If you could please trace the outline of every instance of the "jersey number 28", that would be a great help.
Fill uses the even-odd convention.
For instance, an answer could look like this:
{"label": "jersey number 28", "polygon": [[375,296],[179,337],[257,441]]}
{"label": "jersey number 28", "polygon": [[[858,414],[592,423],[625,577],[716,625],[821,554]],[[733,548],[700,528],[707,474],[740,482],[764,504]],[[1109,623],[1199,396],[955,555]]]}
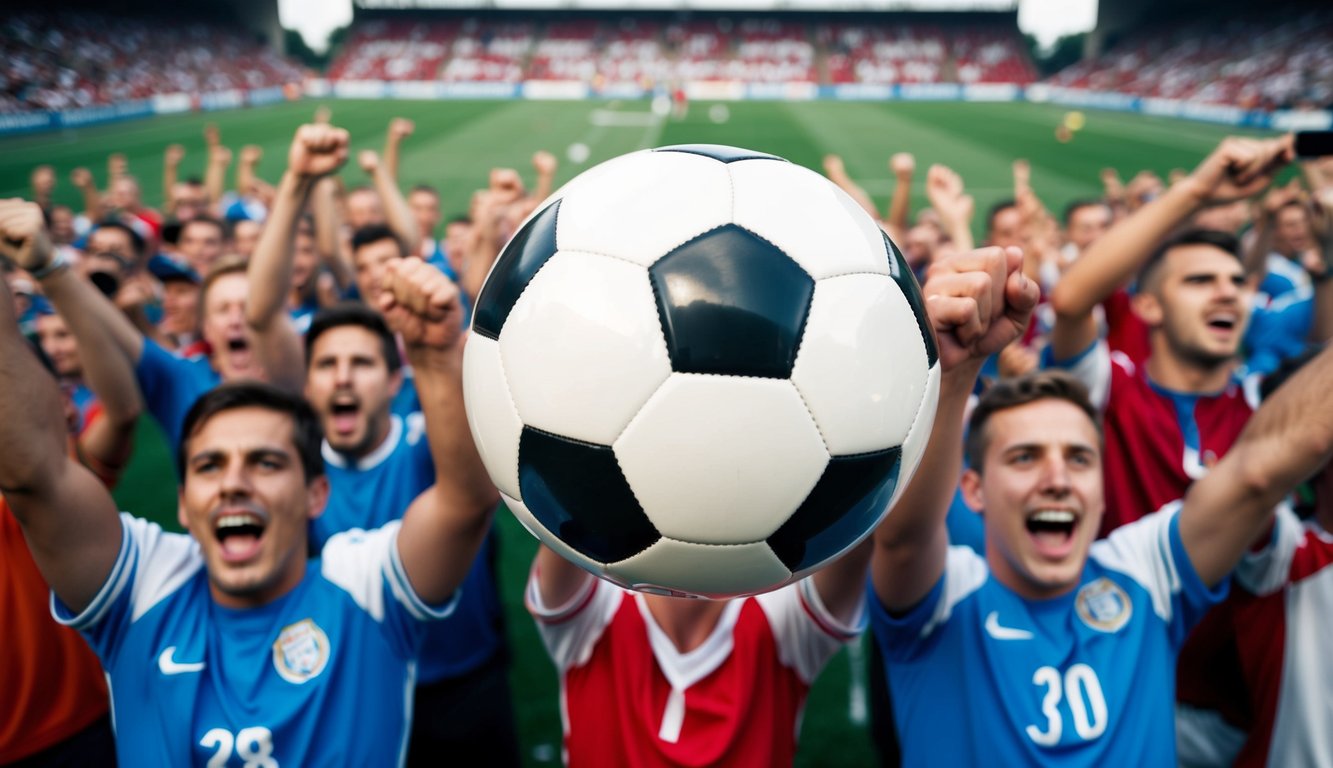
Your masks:
{"label": "jersey number 28", "polygon": [[225,768],[234,751],[243,761],[243,768],[279,768],[279,763],[272,755],[273,750],[272,735],[270,729],[260,726],[243,728],[235,734],[223,728],[214,728],[208,731],[199,742],[202,747],[217,749],[207,764],[207,768]]}

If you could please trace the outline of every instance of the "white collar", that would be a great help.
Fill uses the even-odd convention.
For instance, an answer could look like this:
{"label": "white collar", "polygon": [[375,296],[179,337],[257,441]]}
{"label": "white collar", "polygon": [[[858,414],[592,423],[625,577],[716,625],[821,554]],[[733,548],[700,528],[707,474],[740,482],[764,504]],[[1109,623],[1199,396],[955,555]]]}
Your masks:
{"label": "white collar", "polygon": [[349,469],[357,471],[364,471],[372,469],[385,461],[393,452],[401,438],[403,431],[402,419],[397,414],[391,414],[390,430],[385,439],[373,451],[358,459],[352,459],[349,463],[349,458],[332,447],[326,439],[322,442],[321,451],[325,463],[341,469]]}
{"label": "white collar", "polygon": [[720,667],[731,654],[734,643],[734,628],[745,599],[734,599],[724,609],[711,633],[703,643],[691,651],[682,654],[656,621],[641,594],[635,592],[634,599],[647,627],[651,646],[658,665],[674,690],[684,691]]}

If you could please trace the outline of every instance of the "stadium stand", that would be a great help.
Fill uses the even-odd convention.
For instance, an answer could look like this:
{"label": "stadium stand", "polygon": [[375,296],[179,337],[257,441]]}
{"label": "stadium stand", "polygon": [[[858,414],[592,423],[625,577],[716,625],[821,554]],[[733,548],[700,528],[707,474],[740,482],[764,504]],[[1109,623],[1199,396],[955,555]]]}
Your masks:
{"label": "stadium stand", "polygon": [[152,19],[69,12],[32,12],[0,17],[0,113],[66,109],[124,102],[162,94],[264,88],[302,80],[302,70],[241,30],[207,22],[179,23],[161,17]]}
{"label": "stadium stand", "polygon": [[1097,58],[1071,66],[1050,79],[1051,85],[1238,106],[1253,109],[1275,109],[1305,104],[1322,107],[1333,103],[1333,11],[1321,9],[1291,15],[1263,13],[1211,22],[1197,19],[1150,26],[1132,34]]}
{"label": "stadium stand", "polygon": [[1036,75],[1016,28],[981,23],[941,25],[916,21],[873,19],[829,24],[806,18],[766,15],[707,15],[684,20],[646,14],[608,19],[579,16],[553,17],[543,21],[511,21],[509,16],[466,17],[412,22],[373,20],[359,23],[329,71],[331,81],[362,79],[471,81],[570,80],[607,83],[658,83],[731,80],[752,83],[808,82],[813,83],[1030,83]]}

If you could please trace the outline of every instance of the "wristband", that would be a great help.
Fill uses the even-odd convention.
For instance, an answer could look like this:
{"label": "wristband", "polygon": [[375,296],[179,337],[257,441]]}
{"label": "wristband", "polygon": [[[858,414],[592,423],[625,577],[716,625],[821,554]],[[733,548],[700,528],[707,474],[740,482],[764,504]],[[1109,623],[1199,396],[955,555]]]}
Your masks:
{"label": "wristband", "polygon": [[34,279],[41,281],[69,267],[69,262],[62,251],[57,250],[51,260],[44,266],[34,270],[30,270],[30,273]]}
{"label": "wristband", "polygon": [[1333,263],[1326,263],[1324,270],[1319,273],[1310,273],[1310,276],[1313,283],[1317,285],[1327,282],[1331,279],[1333,279]]}

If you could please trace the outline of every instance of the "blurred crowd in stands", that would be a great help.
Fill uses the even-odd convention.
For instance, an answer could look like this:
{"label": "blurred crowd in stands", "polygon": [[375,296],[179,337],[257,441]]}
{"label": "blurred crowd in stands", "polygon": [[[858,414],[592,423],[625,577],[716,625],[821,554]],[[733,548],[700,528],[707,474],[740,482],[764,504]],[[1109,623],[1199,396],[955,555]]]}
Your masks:
{"label": "blurred crowd in stands", "polygon": [[150,19],[73,12],[33,13],[0,16],[0,113],[39,110],[61,110],[126,102],[158,95],[272,87],[303,80],[303,70],[265,45],[259,38],[238,28],[201,22],[183,24],[163,17]]}
{"label": "blurred crowd in stands", "polygon": [[1063,86],[1238,106],[1249,109],[1269,109],[1308,106],[1328,108],[1333,100],[1333,9],[1326,8],[1293,15],[1256,15],[1247,18],[1193,19],[1168,25],[1154,25],[1128,37],[1097,58],[1080,62],[1056,74],[1050,83]]}
{"label": "blurred crowd in stands", "polygon": [[[667,87],[693,81],[836,84],[1037,83],[1038,73],[1017,28],[985,21],[927,22],[891,17],[878,21],[800,21],[763,15],[677,19],[647,15],[538,21],[509,16],[373,19],[355,23],[324,74],[331,81],[371,80],[516,83],[535,79]],[[307,73],[247,32],[215,23],[170,24],[164,21],[88,14],[31,12],[0,18],[0,112],[67,109],[115,103],[165,94],[263,88],[301,81]],[[1198,19],[1143,27],[1112,43],[1103,54],[1059,71],[1045,82],[1058,86],[1262,109],[1329,106],[1333,97],[1333,11],[1315,8],[1299,13],[1211,21]]]}

